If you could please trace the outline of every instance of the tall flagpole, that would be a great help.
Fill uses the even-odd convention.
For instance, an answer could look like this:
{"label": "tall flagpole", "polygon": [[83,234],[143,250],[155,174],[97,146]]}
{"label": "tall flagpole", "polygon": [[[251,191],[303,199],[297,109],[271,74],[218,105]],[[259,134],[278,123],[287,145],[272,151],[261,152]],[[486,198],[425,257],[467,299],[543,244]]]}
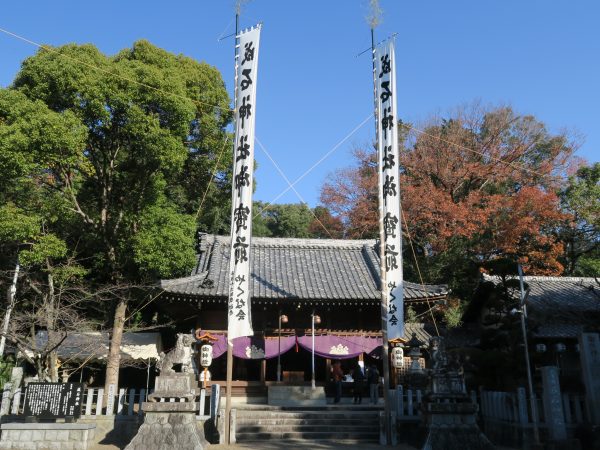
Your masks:
{"label": "tall flagpole", "polygon": [[[391,445],[391,431],[390,424],[391,418],[389,392],[389,367],[387,321],[388,305],[388,298],[385,261],[385,234],[383,218],[384,216],[384,205],[382,196],[379,194],[379,229],[380,251],[380,277],[381,305],[380,309],[381,317],[382,349],[382,356],[384,383],[383,386],[384,408],[384,426],[387,445]],[[371,26],[371,40],[374,98],[376,133],[376,140],[379,144],[379,118],[377,90],[377,75],[375,53],[374,28]],[[382,192],[383,186],[382,172],[378,169],[378,179],[379,193]],[[382,157],[379,153],[380,145],[377,145],[378,151],[378,162]]]}
{"label": "tall flagpole", "polygon": [[[230,433],[231,398],[232,382],[233,358],[233,345],[228,335],[227,342],[227,351],[226,374],[226,392],[225,423],[224,431],[225,433],[225,444],[231,444]],[[239,8],[237,8],[235,18],[234,52],[234,58],[237,58],[238,52],[239,15]],[[235,91],[234,94],[234,108],[237,112],[237,96]],[[233,240],[233,221],[232,219],[231,228],[231,237]],[[234,89],[237,89],[237,85],[234,81]],[[235,121],[234,123],[234,130],[235,128]]]}

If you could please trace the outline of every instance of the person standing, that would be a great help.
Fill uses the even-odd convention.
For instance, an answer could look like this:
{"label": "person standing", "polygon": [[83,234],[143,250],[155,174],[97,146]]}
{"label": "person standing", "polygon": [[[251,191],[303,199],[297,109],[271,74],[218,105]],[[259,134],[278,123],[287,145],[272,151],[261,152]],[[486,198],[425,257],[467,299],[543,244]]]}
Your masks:
{"label": "person standing", "polygon": [[352,374],[353,378],[353,392],[354,396],[353,401],[354,404],[358,404],[362,403],[362,399],[363,395],[365,381],[366,377],[364,371],[364,361],[358,361],[354,369]]}
{"label": "person standing", "polygon": [[341,362],[337,359],[332,366],[332,374],[334,383],[335,393],[334,403],[339,403],[341,398],[342,388],[342,381],[344,376],[343,371],[341,367]]}
{"label": "person standing", "polygon": [[380,379],[380,375],[378,370],[374,363],[368,368],[367,379],[369,385],[370,399],[373,404],[378,404],[378,387]]}

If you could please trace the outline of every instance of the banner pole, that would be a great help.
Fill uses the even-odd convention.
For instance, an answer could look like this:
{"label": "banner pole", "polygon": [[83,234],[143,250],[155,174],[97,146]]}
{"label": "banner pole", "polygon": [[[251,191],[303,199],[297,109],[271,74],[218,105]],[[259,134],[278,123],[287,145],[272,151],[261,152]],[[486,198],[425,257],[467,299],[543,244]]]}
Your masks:
{"label": "banner pole", "polygon": [[[387,302],[388,304],[385,259],[385,235],[383,219],[384,213],[384,204],[381,196],[382,186],[382,175],[378,166],[379,192],[379,226],[380,254],[381,308],[380,306],[381,320],[382,348],[383,378],[384,378],[383,388],[384,408],[384,426],[387,446],[391,444],[390,413],[389,385],[389,356],[387,328]],[[379,128],[380,112],[378,109],[377,86],[377,75],[375,53],[374,28],[371,26],[371,40],[373,75],[376,133],[378,153],[378,161],[381,161],[382,155],[379,154]]]}
{"label": "banner pole", "polygon": [[[233,352],[232,342],[230,340],[228,334],[227,339],[227,350],[226,373],[226,396],[225,419],[225,425],[224,429],[225,435],[225,443],[229,445],[231,443],[230,434],[231,393],[232,387]],[[234,58],[237,58],[237,44],[239,28],[239,9],[236,10],[235,21],[234,52]],[[237,96],[235,91],[234,94],[234,107],[237,111]],[[231,226],[231,237],[233,241],[233,220]],[[235,89],[237,87],[234,82]],[[233,279],[229,281],[233,283]]]}

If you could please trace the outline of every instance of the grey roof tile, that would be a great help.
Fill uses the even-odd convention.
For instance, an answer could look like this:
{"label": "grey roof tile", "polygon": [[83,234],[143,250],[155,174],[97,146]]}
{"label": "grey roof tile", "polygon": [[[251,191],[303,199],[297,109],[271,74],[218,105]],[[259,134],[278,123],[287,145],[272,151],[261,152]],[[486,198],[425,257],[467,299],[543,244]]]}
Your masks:
{"label": "grey roof tile", "polygon": [[[378,270],[379,260],[375,247],[376,240],[345,240],[278,238],[253,238],[251,258],[251,294],[253,298],[273,299],[296,298],[307,300],[379,300],[380,294],[378,290],[379,280]],[[161,287],[169,293],[209,297],[227,297],[228,291],[229,251],[230,241],[229,236],[203,235],[198,246],[198,262],[189,277],[161,281]],[[405,281],[405,300],[418,300],[433,297],[444,297],[449,293],[446,286],[419,285]]]}
{"label": "grey roof tile", "polygon": [[[524,282],[529,290],[526,305],[538,314],[552,315],[594,313],[600,313],[600,287],[595,278],[587,277],[560,277],[538,276],[524,276]],[[501,282],[499,277],[484,275],[484,281]],[[516,291],[514,295],[519,295]]]}

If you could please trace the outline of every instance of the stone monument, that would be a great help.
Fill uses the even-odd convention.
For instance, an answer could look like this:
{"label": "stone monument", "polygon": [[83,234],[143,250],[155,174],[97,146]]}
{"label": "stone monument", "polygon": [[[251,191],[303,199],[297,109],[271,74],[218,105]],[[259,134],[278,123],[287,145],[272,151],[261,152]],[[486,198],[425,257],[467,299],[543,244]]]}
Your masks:
{"label": "stone monument", "polygon": [[[0,449],[27,449],[86,450],[91,448],[94,438],[95,424],[74,423],[81,415],[81,408],[84,388],[83,384],[75,383],[30,382],[27,387],[27,394],[25,398],[24,413],[26,417],[25,423],[4,423],[0,425],[1,432]],[[64,422],[57,422],[57,419],[64,419]]]}
{"label": "stone monument", "polygon": [[423,403],[423,415],[427,429],[427,437],[422,450],[452,449],[471,450],[483,450],[494,449],[493,445],[481,431],[476,422],[476,416],[478,409],[478,405],[472,402],[466,391],[464,379],[464,372],[461,364],[458,355],[450,355],[446,352],[443,337],[433,337],[430,341],[430,349],[432,360],[432,367],[430,371],[430,383],[431,389]]}
{"label": "stone monument", "polygon": [[[175,348],[167,354],[161,353],[157,369],[161,371],[155,382],[155,390],[148,398],[149,402],[143,402],[144,420],[136,436],[124,450],[156,450],[170,448],[181,450],[201,450],[208,445],[203,432],[196,423],[195,380],[192,361],[193,354],[191,346],[195,341],[192,335],[178,334]],[[181,364],[181,372],[176,372],[172,367],[177,364]]]}

